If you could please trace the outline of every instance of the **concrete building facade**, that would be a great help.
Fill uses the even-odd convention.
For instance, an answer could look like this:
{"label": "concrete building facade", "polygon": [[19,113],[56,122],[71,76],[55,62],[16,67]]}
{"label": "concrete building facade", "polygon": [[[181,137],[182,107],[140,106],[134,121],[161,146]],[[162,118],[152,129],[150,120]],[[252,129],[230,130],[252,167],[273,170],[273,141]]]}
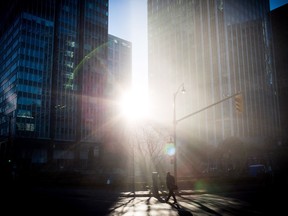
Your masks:
{"label": "concrete building facade", "polygon": [[[170,129],[173,124],[173,105],[175,101],[176,120],[180,120],[177,124],[178,136],[182,135],[216,145],[231,137],[236,137],[245,142],[262,142],[267,139],[272,140],[278,139],[280,127],[279,120],[279,111],[276,79],[272,54],[272,48],[271,25],[269,17],[269,1],[255,0],[251,1],[207,0],[179,0],[175,1],[155,0],[148,0],[148,61],[150,97],[153,105],[154,118]],[[186,116],[233,95],[240,92],[243,97],[243,112],[238,112],[235,108],[235,100],[231,98],[187,118]],[[184,86],[187,94],[182,95],[179,90]]]}

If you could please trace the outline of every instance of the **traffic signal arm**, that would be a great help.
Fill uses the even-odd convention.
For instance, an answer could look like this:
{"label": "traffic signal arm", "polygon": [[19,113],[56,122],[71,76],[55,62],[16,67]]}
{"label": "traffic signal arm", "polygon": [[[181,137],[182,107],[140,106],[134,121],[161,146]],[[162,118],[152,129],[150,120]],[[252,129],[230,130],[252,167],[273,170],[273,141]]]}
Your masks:
{"label": "traffic signal arm", "polygon": [[236,101],[240,101],[238,102],[237,103],[239,103],[239,112],[241,111],[242,113],[243,109],[243,98],[242,93],[236,93],[238,94],[234,94],[219,101],[214,103],[199,110],[189,114],[177,120],[176,119],[176,123],[178,123],[183,120],[188,118],[212,107],[225,101],[229,99],[234,98],[236,104],[236,102]]}

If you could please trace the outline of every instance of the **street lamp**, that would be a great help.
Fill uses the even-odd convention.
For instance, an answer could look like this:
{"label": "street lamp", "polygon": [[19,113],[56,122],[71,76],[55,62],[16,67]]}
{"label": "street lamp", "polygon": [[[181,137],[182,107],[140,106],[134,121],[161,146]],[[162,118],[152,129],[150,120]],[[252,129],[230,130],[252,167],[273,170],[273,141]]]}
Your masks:
{"label": "street lamp", "polygon": [[174,172],[175,182],[177,185],[177,158],[176,154],[177,155],[176,134],[176,127],[177,123],[176,116],[176,98],[181,88],[181,93],[185,94],[184,93],[186,92],[184,87],[184,83],[182,83],[178,88],[176,92],[175,92],[173,96],[174,96],[173,105],[173,129],[174,145],[175,149],[174,160]]}

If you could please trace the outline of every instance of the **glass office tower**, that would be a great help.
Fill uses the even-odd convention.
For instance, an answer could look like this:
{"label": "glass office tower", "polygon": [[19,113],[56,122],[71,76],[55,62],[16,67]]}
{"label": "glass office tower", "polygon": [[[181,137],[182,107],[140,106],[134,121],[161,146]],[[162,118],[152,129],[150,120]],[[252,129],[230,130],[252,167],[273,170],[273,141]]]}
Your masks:
{"label": "glass office tower", "polygon": [[[277,139],[279,130],[279,118],[277,92],[271,48],[271,28],[268,16],[269,10],[269,0],[263,0],[179,0],[175,1],[155,0],[148,0],[148,60],[150,97],[154,108],[155,118],[169,128],[173,126],[173,111],[175,110],[177,123],[177,132],[179,136],[182,134],[196,140],[201,140],[207,143],[216,145],[231,137],[236,137],[246,142],[260,142],[268,138]],[[206,109],[208,106],[231,96],[239,92],[243,94],[244,102],[244,111],[239,113],[235,108],[233,97],[216,105]],[[186,94],[182,95],[179,91],[184,83]],[[203,109],[204,110],[194,115],[188,116]],[[175,109],[173,109],[174,100],[175,102]]]}
{"label": "glass office tower", "polygon": [[117,100],[125,91],[129,90],[132,86],[132,44],[131,42],[109,34],[108,37],[109,44],[108,47],[108,70],[109,68],[108,88],[112,90],[109,92],[112,100]]}
{"label": "glass office tower", "polygon": [[97,146],[101,141],[101,137],[104,133],[103,128],[105,112],[105,106],[103,98],[108,94],[109,89],[105,88],[107,73],[108,13],[108,0],[33,0],[25,1],[13,0],[6,3],[1,3],[0,38],[0,111],[1,115],[0,132],[3,137],[8,135],[12,140],[10,144],[1,144],[2,152],[6,151],[6,147],[13,145],[16,157],[25,160],[29,160],[33,163],[46,163],[50,160],[71,165],[69,161],[76,158],[81,166],[86,166],[80,161],[87,161],[88,151],[93,152],[93,157],[97,155]]}

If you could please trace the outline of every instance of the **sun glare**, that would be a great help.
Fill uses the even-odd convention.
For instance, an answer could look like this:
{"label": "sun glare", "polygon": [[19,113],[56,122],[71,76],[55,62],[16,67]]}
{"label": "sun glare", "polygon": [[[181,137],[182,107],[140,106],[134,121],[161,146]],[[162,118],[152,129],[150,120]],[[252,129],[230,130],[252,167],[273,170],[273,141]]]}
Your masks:
{"label": "sun glare", "polygon": [[121,112],[123,116],[129,120],[138,120],[147,118],[149,114],[149,108],[147,96],[143,91],[137,90],[133,90],[124,94],[123,94],[120,106],[121,106]]}
{"label": "sun glare", "polygon": [[168,156],[173,156],[174,155],[176,151],[175,147],[173,143],[169,143],[168,144],[167,143],[165,147],[164,151],[165,149],[165,154],[170,155]]}

